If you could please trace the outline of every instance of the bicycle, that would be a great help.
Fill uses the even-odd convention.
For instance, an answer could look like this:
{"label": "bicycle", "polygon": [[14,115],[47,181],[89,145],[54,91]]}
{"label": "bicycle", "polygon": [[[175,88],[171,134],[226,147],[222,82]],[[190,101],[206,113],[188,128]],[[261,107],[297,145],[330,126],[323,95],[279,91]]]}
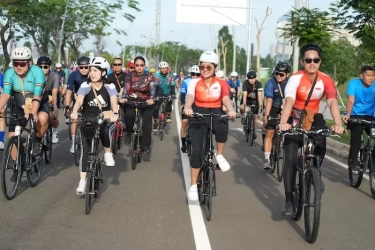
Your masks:
{"label": "bicycle", "polygon": [[[253,146],[255,134],[255,123],[253,109],[255,109],[255,105],[248,105],[247,107],[250,107],[250,111],[246,114],[246,120],[245,125],[246,123],[245,134],[246,142],[249,142],[250,140],[250,145]],[[245,109],[246,110],[246,106]]]}
{"label": "bicycle", "polygon": [[[282,175],[284,162],[285,159],[284,154],[285,154],[281,147],[283,141],[281,135],[277,133],[274,133],[272,140],[272,146],[271,150],[270,155],[271,173],[274,173],[277,168],[277,179],[280,183],[282,181],[283,177]],[[274,118],[268,117],[268,121],[272,120],[276,120],[278,125],[279,124],[280,118]],[[281,165],[280,161],[282,161]]]}
{"label": "bicycle", "polygon": [[141,113],[141,108],[148,104],[144,101],[130,101],[128,100],[127,104],[129,105],[133,105],[135,108],[135,119],[133,127],[134,132],[131,137],[131,142],[130,146],[129,151],[131,155],[131,160],[132,170],[135,170],[138,163],[140,163],[142,158],[142,149],[141,145],[142,135],[143,119]]}
{"label": "bicycle", "polygon": [[[6,107],[6,111],[4,115],[9,116],[7,117],[11,117],[11,113],[13,112],[14,104],[14,98],[15,97],[11,96],[7,103]],[[7,127],[9,127],[10,119],[12,118],[5,118],[5,123]]]}
{"label": "bicycle", "polygon": [[208,222],[210,221],[212,216],[212,207],[213,197],[217,196],[216,189],[216,185],[215,170],[220,170],[218,164],[213,164],[213,157],[216,153],[215,149],[213,145],[213,118],[216,117],[228,119],[228,115],[222,115],[211,113],[207,114],[193,113],[193,117],[197,118],[199,120],[204,119],[204,117],[209,117],[210,121],[206,125],[206,129],[204,138],[203,142],[202,159],[203,157],[202,165],[200,169],[197,181],[198,195],[200,205],[206,206],[205,216]]}
{"label": "bicycle", "polygon": [[[361,144],[360,149],[358,155],[358,159],[360,164],[359,168],[353,169],[348,163],[348,170],[350,185],[354,188],[358,188],[361,184],[364,172],[369,173],[369,182],[371,194],[374,200],[375,198],[375,173],[374,158],[375,156],[373,151],[375,146],[374,142],[375,138],[375,120],[371,121],[364,120],[360,119],[349,119],[349,122],[355,123],[368,124],[370,125],[370,133],[367,137],[366,145],[364,142],[363,133],[361,136]],[[357,175],[357,178],[354,177]]]}
{"label": "bicycle", "polygon": [[77,120],[79,121],[76,122],[77,124],[75,132],[74,149],[74,157],[75,165],[78,167],[80,163],[82,155],[82,138],[81,127],[82,121]]}
{"label": "bicycle", "polygon": [[[85,210],[86,214],[89,214],[91,210],[92,198],[98,198],[100,191],[99,184],[104,182],[102,170],[104,163],[104,159],[99,157],[98,153],[99,153],[100,129],[100,125],[104,123],[104,118],[103,114],[99,114],[95,119],[93,123],[93,129],[95,130],[95,134],[91,141],[91,147],[87,161],[88,160],[89,165],[87,169],[86,183],[85,192]],[[78,115],[80,125],[83,122],[89,120],[82,118],[81,114]],[[83,160],[81,157],[81,161]]]}
{"label": "bicycle", "polygon": [[159,110],[159,121],[158,128],[159,136],[160,140],[163,140],[164,133],[164,129],[166,125],[166,104],[174,100],[169,96],[167,97],[157,97],[157,101],[161,100],[161,104]]}
{"label": "bicycle", "polygon": [[[33,155],[33,144],[36,139],[36,126],[34,121],[32,121],[33,117],[30,113],[29,118],[30,124],[30,129],[26,127],[22,127],[20,121],[25,117],[20,117],[14,113],[13,116],[0,116],[3,118],[15,119],[17,123],[15,130],[15,135],[8,139],[4,147],[1,172],[1,184],[4,197],[8,200],[12,200],[15,196],[18,190],[18,187],[21,182],[21,178],[24,171],[27,171],[27,178],[31,187],[35,187],[39,182],[42,169],[42,152],[38,155]],[[12,170],[12,177],[10,178],[6,176],[6,170]],[[10,194],[7,185],[8,180],[14,186],[10,188]],[[27,136],[23,138],[22,133],[26,130]],[[15,159],[12,159],[12,154],[16,154]],[[13,152],[16,148],[17,152]],[[35,171],[35,178],[33,175]]]}
{"label": "bicycle", "polygon": [[112,130],[111,133],[111,146],[112,152],[115,156],[116,154],[118,149],[121,149],[121,145],[123,136],[123,131],[122,126],[120,121],[117,121],[114,126],[113,132]]}
{"label": "bicycle", "polygon": [[[302,207],[304,210],[305,238],[307,242],[312,243],[316,241],[318,234],[320,223],[321,199],[321,185],[320,162],[320,156],[317,156],[315,152],[315,147],[319,142],[315,140],[316,135],[329,136],[334,135],[334,131],[330,129],[323,129],[306,131],[300,128],[292,128],[291,130],[283,132],[277,132],[281,135],[303,135],[303,144],[300,150],[300,154],[298,158],[298,162],[293,175],[293,185],[292,189],[293,197],[292,203],[293,213],[292,217],[294,221],[299,221],[302,215]],[[310,209],[314,209],[312,220],[310,217],[311,212]],[[314,190],[314,194],[311,201],[310,199],[312,190]]]}
{"label": "bicycle", "polygon": [[45,159],[46,164],[49,164],[51,160],[52,156],[52,127],[50,123],[48,121],[48,128],[45,134],[44,133],[42,148],[44,156],[44,161]]}

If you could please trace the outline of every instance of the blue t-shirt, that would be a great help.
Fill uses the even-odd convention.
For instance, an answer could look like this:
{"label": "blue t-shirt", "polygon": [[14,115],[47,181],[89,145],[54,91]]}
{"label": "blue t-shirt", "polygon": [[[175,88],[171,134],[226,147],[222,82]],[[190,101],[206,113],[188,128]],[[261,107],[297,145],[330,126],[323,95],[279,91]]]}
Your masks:
{"label": "blue t-shirt", "polygon": [[230,87],[230,88],[234,88],[236,91],[236,93],[238,89],[241,85],[240,81],[241,80],[237,79],[236,80],[234,83],[231,79],[227,79],[229,80],[227,81]]}
{"label": "blue t-shirt", "polygon": [[287,82],[289,78],[286,79],[285,83],[280,84],[280,88],[282,92],[282,94],[283,95],[281,96],[277,81],[274,79],[276,78],[272,78],[268,80],[265,86],[265,97],[273,99],[272,105],[273,107],[280,108],[282,104],[282,97],[285,97],[284,92],[285,94],[285,89]]}
{"label": "blue t-shirt", "polygon": [[3,76],[1,72],[0,75],[0,87],[3,88]]}
{"label": "blue t-shirt", "polygon": [[82,83],[87,81],[87,77],[89,76],[82,76],[79,71],[80,70],[75,70],[77,71],[73,71],[69,76],[67,84],[68,85],[67,88],[69,90],[74,91],[77,93]]}
{"label": "blue t-shirt", "polygon": [[357,79],[353,79],[349,81],[347,89],[347,96],[354,96],[354,103],[351,114],[349,115],[361,115],[374,116],[375,108],[375,81],[371,86],[367,87],[363,86],[362,81],[362,79],[358,78]]}
{"label": "blue t-shirt", "polygon": [[175,84],[174,78],[173,74],[170,73],[165,76],[164,76],[159,72],[158,72],[154,75],[155,77],[156,86],[158,87],[158,95],[169,95],[171,92],[171,86],[174,86]]}
{"label": "blue t-shirt", "polygon": [[43,89],[46,81],[44,73],[42,69],[38,66],[32,65],[29,69],[25,78],[20,78],[15,72],[14,68],[10,68],[5,72],[3,80],[3,93],[11,95],[12,90],[16,92],[23,93],[20,85],[20,81],[23,81],[23,88],[25,93],[31,93],[34,95],[42,96]]}

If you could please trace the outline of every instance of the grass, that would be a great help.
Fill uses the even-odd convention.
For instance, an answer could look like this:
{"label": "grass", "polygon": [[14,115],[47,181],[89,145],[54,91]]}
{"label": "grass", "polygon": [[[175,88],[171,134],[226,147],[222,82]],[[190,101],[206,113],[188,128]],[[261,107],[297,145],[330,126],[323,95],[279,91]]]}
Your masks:
{"label": "grass", "polygon": [[[339,136],[341,137],[334,136],[328,137],[330,138],[345,144],[350,144],[350,131],[347,131],[347,132],[341,135]],[[328,128],[332,128],[330,127],[335,124],[334,123],[332,120],[326,119],[325,118],[326,124],[326,125]]]}

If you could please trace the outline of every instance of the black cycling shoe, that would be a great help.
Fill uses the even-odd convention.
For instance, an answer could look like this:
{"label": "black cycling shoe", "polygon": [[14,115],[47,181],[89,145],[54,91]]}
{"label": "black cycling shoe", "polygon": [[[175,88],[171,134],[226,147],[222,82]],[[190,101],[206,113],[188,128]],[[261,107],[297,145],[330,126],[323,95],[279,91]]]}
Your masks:
{"label": "black cycling shoe", "polygon": [[349,165],[352,170],[356,171],[360,169],[360,164],[357,159],[350,159],[349,161]]}
{"label": "black cycling shoe", "polygon": [[293,214],[292,207],[292,202],[290,201],[288,202],[286,202],[285,205],[284,209],[282,210],[282,214],[285,216],[291,216]]}
{"label": "black cycling shoe", "polygon": [[17,177],[18,173],[18,171],[14,170],[13,169],[13,173],[10,179],[11,182],[16,182]]}
{"label": "black cycling shoe", "polygon": [[41,154],[41,142],[37,140],[40,138],[38,138],[34,141],[33,148],[33,153],[31,153],[35,156],[37,156]]}
{"label": "black cycling shoe", "polygon": [[187,148],[185,143],[181,148],[181,150],[184,154],[185,153],[187,152]]}

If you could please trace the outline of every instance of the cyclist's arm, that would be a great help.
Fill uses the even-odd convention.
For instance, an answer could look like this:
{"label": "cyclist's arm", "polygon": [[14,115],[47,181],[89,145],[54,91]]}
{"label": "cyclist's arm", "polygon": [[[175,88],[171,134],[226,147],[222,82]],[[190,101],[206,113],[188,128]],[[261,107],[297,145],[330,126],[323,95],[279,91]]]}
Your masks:
{"label": "cyclist's arm", "polygon": [[273,89],[273,85],[271,80],[268,80],[265,86],[265,104],[264,117],[268,117],[269,116],[273,101],[274,95]]}
{"label": "cyclist's arm", "polygon": [[243,90],[242,96],[244,108],[246,105],[248,92],[247,91],[247,83],[244,83],[242,86],[242,92]]}
{"label": "cyclist's arm", "polygon": [[347,92],[347,98],[346,113],[347,117],[350,117],[352,110],[353,107],[355,102],[355,84],[354,80],[352,80],[348,83]]}
{"label": "cyclist's arm", "polygon": [[52,87],[52,103],[55,107],[57,104],[57,100],[59,89],[59,80],[58,75],[54,75],[57,77],[54,77]]}
{"label": "cyclist's arm", "polygon": [[189,83],[187,91],[187,96],[185,104],[185,107],[190,108],[192,108],[193,102],[194,104],[195,96],[195,91],[196,85],[198,81],[198,80],[193,79],[195,80],[191,80]]}
{"label": "cyclist's arm", "polygon": [[76,114],[83,104],[83,103],[85,96],[89,93],[91,89],[91,85],[86,82],[84,83],[82,83],[82,84],[78,91],[77,90],[77,95],[75,103],[73,109],[72,113]]}
{"label": "cyclist's arm", "polygon": [[75,73],[73,73],[69,75],[67,86],[67,89],[65,97],[65,106],[69,106],[70,108],[71,102],[71,98],[74,85],[74,83],[76,76],[75,78]]}
{"label": "cyclist's arm", "polygon": [[[33,89],[33,94],[32,109],[32,113],[33,115],[37,114],[41,103],[40,102],[42,98],[44,86],[46,82],[46,79],[44,73],[42,69],[38,67],[35,67],[35,76],[34,81],[35,81]],[[40,101],[35,101],[38,100]]]}
{"label": "cyclist's arm", "polygon": [[263,90],[261,82],[257,82],[256,84],[258,85],[257,88],[257,97],[259,105],[262,106],[263,102]]}

